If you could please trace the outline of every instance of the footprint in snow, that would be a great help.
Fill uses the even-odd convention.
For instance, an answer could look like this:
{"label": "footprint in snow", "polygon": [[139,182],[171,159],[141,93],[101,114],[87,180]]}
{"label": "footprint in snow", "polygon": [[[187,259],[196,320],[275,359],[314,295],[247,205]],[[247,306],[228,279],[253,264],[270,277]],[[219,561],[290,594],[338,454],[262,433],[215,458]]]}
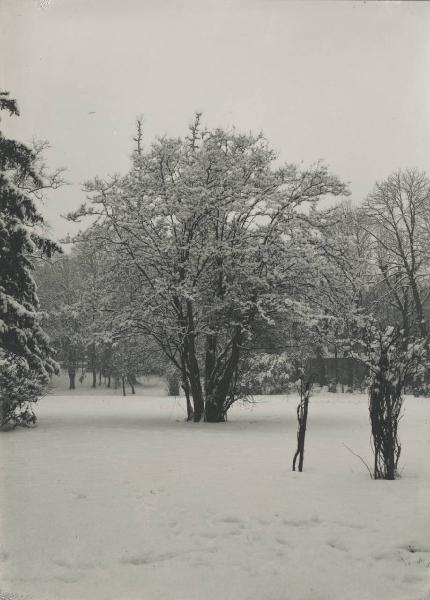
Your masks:
{"label": "footprint in snow", "polygon": [[308,519],[290,519],[292,520],[284,519],[282,520],[282,524],[284,525],[296,527],[313,526],[314,526],[320,523],[320,518],[316,515],[315,515]]}
{"label": "footprint in snow", "polygon": [[347,552],[348,550],[347,548],[341,541],[333,539],[330,539],[326,541],[326,544],[330,547],[334,549],[339,550],[343,552]]}
{"label": "footprint in snow", "polygon": [[293,547],[288,541],[283,538],[279,536],[278,535],[275,539],[277,543],[283,546]]}
{"label": "footprint in snow", "polygon": [[199,533],[199,536],[204,538],[211,539],[215,539],[218,535],[216,532],[206,531]]}
{"label": "footprint in snow", "polygon": [[353,529],[361,530],[366,528],[366,526],[361,524],[347,523],[349,522],[339,521],[333,521],[333,523],[342,527]]}
{"label": "footprint in snow", "polygon": [[121,563],[126,564],[137,566],[149,564],[151,562],[148,557],[142,556],[135,556],[133,557],[125,558],[120,561]]}
{"label": "footprint in snow", "polygon": [[75,583],[79,581],[80,579],[80,577],[76,576],[57,576],[53,578],[64,583]]}
{"label": "footprint in snow", "polygon": [[77,499],[83,499],[87,498],[87,494],[83,493],[80,493],[74,490],[69,490],[68,493],[73,495]]}
{"label": "footprint in snow", "polygon": [[231,536],[237,536],[242,534],[242,531],[238,528],[234,528],[236,529],[231,529],[226,532],[226,535]]}
{"label": "footprint in snow", "polygon": [[234,516],[228,515],[217,520],[221,523],[235,524],[242,525],[243,528],[243,524],[240,518]]}
{"label": "footprint in snow", "polygon": [[95,568],[96,564],[92,562],[78,561],[70,561],[62,559],[54,559],[52,562],[58,566],[67,569],[73,569],[71,570],[77,569],[84,570],[91,569]]}

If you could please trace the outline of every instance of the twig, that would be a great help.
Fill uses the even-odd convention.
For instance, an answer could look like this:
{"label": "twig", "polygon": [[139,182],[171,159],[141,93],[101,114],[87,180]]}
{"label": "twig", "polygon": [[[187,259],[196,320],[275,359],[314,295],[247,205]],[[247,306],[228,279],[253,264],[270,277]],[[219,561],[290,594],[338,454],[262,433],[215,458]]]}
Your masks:
{"label": "twig", "polygon": [[361,461],[365,466],[368,471],[371,478],[372,479],[374,479],[374,475],[372,473],[371,469],[368,464],[360,455],[356,453],[350,448],[345,444],[343,442],[342,444],[347,450]]}

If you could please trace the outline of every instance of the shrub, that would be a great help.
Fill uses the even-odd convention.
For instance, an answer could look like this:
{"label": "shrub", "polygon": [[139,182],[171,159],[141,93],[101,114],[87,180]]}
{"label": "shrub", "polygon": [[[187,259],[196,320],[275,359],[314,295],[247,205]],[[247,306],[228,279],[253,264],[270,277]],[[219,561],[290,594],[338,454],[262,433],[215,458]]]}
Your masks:
{"label": "shrub", "polygon": [[44,385],[41,376],[30,370],[25,360],[21,358],[6,354],[0,357],[0,426],[2,429],[20,426],[28,427],[35,424],[36,418],[33,409],[33,404],[43,395],[44,389]]}

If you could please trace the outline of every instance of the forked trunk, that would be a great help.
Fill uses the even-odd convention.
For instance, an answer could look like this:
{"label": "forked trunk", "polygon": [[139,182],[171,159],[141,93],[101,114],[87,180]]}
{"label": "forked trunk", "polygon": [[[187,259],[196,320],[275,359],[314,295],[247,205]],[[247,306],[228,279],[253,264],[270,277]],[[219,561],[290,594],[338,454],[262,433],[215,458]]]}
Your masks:
{"label": "forked trunk", "polygon": [[214,423],[226,421],[226,414],[230,403],[229,398],[235,393],[235,380],[239,363],[242,338],[242,332],[240,326],[237,326],[232,341],[232,346],[230,356],[223,361],[216,364],[206,387],[207,391],[205,410],[205,421]]}
{"label": "forked trunk", "polygon": [[297,449],[293,459],[292,470],[295,471],[297,458],[299,458],[298,468],[299,472],[303,471],[306,429],[307,425],[308,411],[310,392],[311,387],[309,382],[304,383],[302,379],[300,390],[300,402],[297,408],[298,429],[297,434]]}

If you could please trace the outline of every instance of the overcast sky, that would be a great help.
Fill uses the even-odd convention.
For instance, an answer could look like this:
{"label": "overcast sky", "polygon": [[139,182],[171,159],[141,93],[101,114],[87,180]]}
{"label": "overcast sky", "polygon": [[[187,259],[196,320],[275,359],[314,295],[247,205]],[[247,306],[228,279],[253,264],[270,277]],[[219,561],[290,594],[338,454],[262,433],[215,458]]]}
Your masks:
{"label": "overcast sky", "polygon": [[360,201],[375,183],[399,167],[416,166],[430,172],[430,2],[290,2],[278,0],[215,1],[123,0],[0,0],[0,86],[17,98],[22,113],[19,118],[2,117],[2,133],[28,142],[33,136],[50,141],[52,148],[48,156],[51,167],[65,166],[72,185],[52,195],[42,210],[52,225],[52,235],[58,238],[74,228],[59,216],[79,205],[84,199],[81,183],[98,175],[127,171],[136,116],[144,114],[146,144],[160,134],[181,135],[185,130],[195,110],[203,110],[205,124],[257,131],[263,130],[283,161],[308,163],[323,158],[331,170],[350,183],[353,200]]}

